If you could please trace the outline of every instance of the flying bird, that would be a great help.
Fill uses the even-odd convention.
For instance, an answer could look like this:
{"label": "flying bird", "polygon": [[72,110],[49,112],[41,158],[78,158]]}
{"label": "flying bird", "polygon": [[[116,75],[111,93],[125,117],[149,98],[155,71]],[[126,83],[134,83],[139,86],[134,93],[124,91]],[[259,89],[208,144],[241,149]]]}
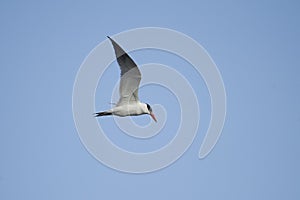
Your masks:
{"label": "flying bird", "polygon": [[117,60],[120,67],[121,73],[121,77],[119,88],[119,95],[120,95],[118,103],[111,109],[106,111],[94,113],[96,117],[106,116],[110,115],[114,115],[122,117],[129,116],[134,116],[146,114],[150,115],[155,122],[157,122],[156,118],[154,114],[150,105],[149,104],[140,102],[138,95],[138,91],[141,78],[141,73],[136,64],[128,54],[111,38],[107,36],[111,42],[113,46]]}

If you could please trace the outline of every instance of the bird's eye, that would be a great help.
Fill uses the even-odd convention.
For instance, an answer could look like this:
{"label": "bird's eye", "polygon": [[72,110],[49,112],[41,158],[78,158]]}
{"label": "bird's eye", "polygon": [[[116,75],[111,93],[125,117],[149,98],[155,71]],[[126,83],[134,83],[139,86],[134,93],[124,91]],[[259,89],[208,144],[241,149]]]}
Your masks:
{"label": "bird's eye", "polygon": [[151,113],[152,109],[149,104],[147,104],[147,108]]}

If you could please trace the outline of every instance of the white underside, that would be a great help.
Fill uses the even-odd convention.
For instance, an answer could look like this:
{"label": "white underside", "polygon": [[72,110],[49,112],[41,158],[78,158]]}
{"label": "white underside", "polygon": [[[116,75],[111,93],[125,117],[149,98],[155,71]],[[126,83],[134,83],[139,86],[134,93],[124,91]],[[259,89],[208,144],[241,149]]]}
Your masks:
{"label": "white underside", "polygon": [[147,108],[146,104],[139,102],[133,102],[135,103],[126,104],[117,106],[108,111],[109,112],[110,112],[114,115],[123,117],[125,116],[140,115],[145,114],[149,114],[149,112]]}

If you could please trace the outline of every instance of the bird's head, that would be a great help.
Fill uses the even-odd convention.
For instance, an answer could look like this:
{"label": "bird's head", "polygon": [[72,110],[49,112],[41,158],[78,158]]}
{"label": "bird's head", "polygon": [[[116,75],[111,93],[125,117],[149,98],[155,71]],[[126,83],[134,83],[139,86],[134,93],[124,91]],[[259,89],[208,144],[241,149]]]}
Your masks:
{"label": "bird's head", "polygon": [[154,114],[150,105],[149,104],[145,104],[147,105],[147,114],[149,114],[155,122],[157,122],[156,118]]}

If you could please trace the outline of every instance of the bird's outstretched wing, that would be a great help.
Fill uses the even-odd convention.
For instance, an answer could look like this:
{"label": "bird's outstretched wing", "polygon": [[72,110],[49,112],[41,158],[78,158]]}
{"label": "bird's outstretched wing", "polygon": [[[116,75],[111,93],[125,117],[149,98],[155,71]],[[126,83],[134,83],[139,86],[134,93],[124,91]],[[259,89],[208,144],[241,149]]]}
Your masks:
{"label": "bird's outstretched wing", "polygon": [[121,77],[119,89],[120,98],[118,104],[116,105],[121,105],[139,101],[138,94],[138,90],[141,79],[141,74],[136,64],[135,63],[125,51],[112,39],[108,36],[107,37],[109,38],[113,45],[118,64],[119,64],[121,72]]}

